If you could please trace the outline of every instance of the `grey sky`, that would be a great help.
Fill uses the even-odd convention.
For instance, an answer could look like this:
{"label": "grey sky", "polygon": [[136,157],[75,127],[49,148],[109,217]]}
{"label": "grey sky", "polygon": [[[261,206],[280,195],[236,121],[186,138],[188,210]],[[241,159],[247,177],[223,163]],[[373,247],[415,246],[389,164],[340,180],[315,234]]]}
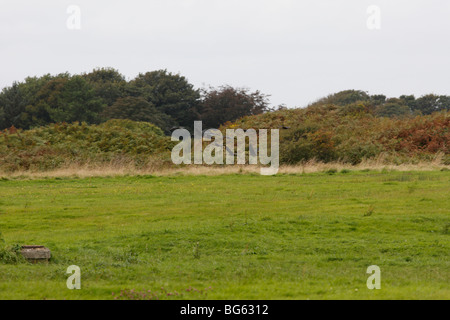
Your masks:
{"label": "grey sky", "polygon": [[[108,0],[67,0],[42,1],[0,0],[0,87],[8,86],[15,80],[21,81],[27,76],[54,74],[66,71],[73,73],[87,72],[96,67],[115,67],[129,79],[141,72],[164,69],[184,75],[196,86],[229,84],[233,86],[243,86],[272,95],[271,100],[274,105],[285,103],[288,107],[301,106],[327,94],[350,88],[394,96],[405,94],[421,95],[427,93],[450,94],[450,0],[371,0],[180,0]],[[369,30],[366,26],[368,5],[378,5],[381,10],[381,30]],[[69,30],[65,24],[70,15],[66,12],[69,5],[78,5],[81,10],[81,30]]]}

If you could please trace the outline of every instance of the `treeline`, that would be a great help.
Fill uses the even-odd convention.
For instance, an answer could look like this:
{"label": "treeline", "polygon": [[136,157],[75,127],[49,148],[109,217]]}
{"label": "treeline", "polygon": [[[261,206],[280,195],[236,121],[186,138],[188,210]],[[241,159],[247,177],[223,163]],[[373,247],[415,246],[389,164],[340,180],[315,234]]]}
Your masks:
{"label": "treeline", "polygon": [[[140,74],[128,82],[120,72],[111,68],[102,68],[80,75],[72,75],[65,73],[54,75],[47,74],[41,77],[28,77],[22,82],[16,82],[0,91],[0,130],[12,127],[23,129],[29,129],[53,123],[62,123],[84,122],[88,124],[99,124],[112,119],[126,119],[151,123],[161,128],[167,135],[172,127],[181,126],[191,129],[195,120],[202,120],[205,127],[216,128],[229,121],[233,121],[245,116],[257,115],[270,111],[268,96],[258,91],[252,92],[244,88],[234,88],[230,86],[213,87],[197,89],[183,76],[160,70]],[[370,95],[363,91],[347,90],[322,98],[309,106],[332,105],[368,112],[378,117],[405,117],[419,115],[427,115],[436,111],[450,110],[450,96],[429,94],[418,98],[412,95],[403,95],[398,98],[388,98],[384,95]]]}
{"label": "treeline", "polygon": [[403,117],[421,115],[429,115],[435,112],[450,110],[450,96],[442,95],[428,94],[418,98],[413,95],[402,95],[398,98],[388,98],[383,94],[370,95],[364,91],[356,90],[345,90],[328,96],[310,104],[310,106],[329,105],[344,106],[348,109],[360,110],[365,112],[369,112],[378,117]]}
{"label": "treeline", "polygon": [[135,78],[128,81],[117,70],[110,68],[101,68],[85,74],[75,75],[64,73],[52,76],[48,74],[41,77],[28,77],[22,82],[16,82],[2,90],[0,94],[0,129],[13,127],[23,129],[28,129],[54,123],[84,122],[88,124],[97,124],[113,119],[125,119],[148,122],[162,128],[167,134],[172,126],[183,126],[191,129],[194,120],[203,120],[206,126],[216,127],[227,121],[232,121],[243,116],[261,114],[269,109],[268,97],[258,91],[252,92],[244,88],[234,88],[230,86],[223,86],[216,88],[197,89],[183,76],[160,70],[140,74]]}

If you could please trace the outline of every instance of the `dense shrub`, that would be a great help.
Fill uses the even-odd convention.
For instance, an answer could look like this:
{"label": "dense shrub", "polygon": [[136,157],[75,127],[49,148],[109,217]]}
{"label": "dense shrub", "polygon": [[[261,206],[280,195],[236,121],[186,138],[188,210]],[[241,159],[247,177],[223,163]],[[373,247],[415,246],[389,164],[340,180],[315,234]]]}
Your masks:
{"label": "dense shrub", "polygon": [[165,136],[161,129],[151,124],[144,122],[134,122],[130,120],[111,120],[99,125],[91,125],[75,123],[71,124],[64,123],[56,124],[25,131],[18,130],[13,127],[4,131],[0,135],[0,167],[4,170],[16,170],[23,169],[46,170],[60,167],[66,163],[87,163],[91,162],[98,163],[110,161],[123,161],[132,160],[144,165],[150,158],[158,157],[162,161],[170,159],[171,142],[169,138]]}
{"label": "dense shrub", "polygon": [[232,128],[278,129],[282,130],[280,137],[280,160],[284,163],[293,164],[313,159],[326,162],[338,160],[349,163],[356,164],[365,159],[374,158],[382,155],[389,161],[397,163],[431,159],[438,153],[443,154],[443,161],[448,162],[450,151],[450,112],[442,112],[424,116],[393,118],[378,117],[374,116],[371,109],[365,107],[363,103],[357,102],[345,106],[325,105],[314,105],[305,109],[281,110],[261,115],[243,118],[233,123],[228,123],[221,129]]}
{"label": "dense shrub", "polygon": [[[450,112],[444,111],[425,116],[420,115],[398,118],[377,117],[373,113],[373,109],[362,102],[354,102],[343,107],[330,104],[314,105],[304,109],[285,109],[241,118],[234,123],[228,122],[221,128],[264,129],[280,129],[280,159],[282,164],[295,164],[310,160],[316,160],[325,162],[338,161],[355,164],[367,159],[379,157],[390,163],[416,162],[423,160],[441,159],[444,164],[450,164]],[[147,122],[136,122],[129,120],[111,120],[98,125],[59,123],[24,131],[11,127],[0,133],[0,171],[29,170],[47,170],[61,167],[71,164],[133,163],[136,167],[143,167],[152,163],[171,164],[170,151],[174,145],[161,129]]]}

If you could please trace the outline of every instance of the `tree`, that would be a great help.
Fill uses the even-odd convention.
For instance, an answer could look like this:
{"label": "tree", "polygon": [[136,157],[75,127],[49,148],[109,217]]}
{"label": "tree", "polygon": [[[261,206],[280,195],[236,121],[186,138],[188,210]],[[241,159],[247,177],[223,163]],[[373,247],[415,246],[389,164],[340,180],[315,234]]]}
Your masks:
{"label": "tree", "polygon": [[46,110],[49,116],[51,122],[72,122],[77,121],[91,123],[100,123],[100,118],[99,114],[102,110],[103,106],[101,98],[96,97],[94,90],[82,76],[74,76],[69,78],[58,78],[51,81],[40,91],[39,95],[40,99],[36,106],[37,108]]}
{"label": "tree", "polygon": [[439,95],[438,106],[438,111],[450,110],[450,96],[441,95],[440,97]]}
{"label": "tree", "polygon": [[62,78],[66,78],[70,75],[66,74],[61,74],[55,77],[48,74],[41,77],[30,77],[26,78],[24,83],[20,83],[22,94],[26,103],[25,108],[20,117],[20,123],[18,124],[20,128],[28,129],[29,128],[47,124],[51,122],[50,116],[44,106],[42,106],[39,102],[43,88],[51,81],[60,77]]}
{"label": "tree", "polygon": [[370,101],[370,96],[366,92],[359,90],[344,90],[321,99],[311,104],[311,106],[327,104],[332,104],[342,106],[358,102],[359,101]]}
{"label": "tree", "polygon": [[119,98],[123,98],[126,94],[126,90],[127,82],[122,74],[119,73],[119,71],[112,68],[102,68],[98,69],[95,69],[91,72],[83,76],[93,88],[97,97],[100,97],[105,105],[110,106],[116,102]]}
{"label": "tree", "polygon": [[388,98],[384,95],[378,94],[379,95],[374,95],[370,96],[370,100],[375,106],[383,104],[386,102],[386,98]]}
{"label": "tree", "polygon": [[426,115],[431,113],[450,109],[450,97],[445,95],[440,96],[432,94],[422,96],[415,101],[414,110],[419,110],[422,114]]}
{"label": "tree", "polygon": [[6,119],[4,110],[3,106],[0,105],[0,129],[6,128]]}
{"label": "tree", "polygon": [[375,111],[375,115],[379,117],[400,117],[409,115],[411,112],[408,106],[395,103],[387,103],[377,107]]}
{"label": "tree", "polygon": [[403,104],[408,106],[411,110],[414,110],[415,108],[416,103],[416,99],[414,95],[402,95],[398,98],[403,101]]}
{"label": "tree", "polygon": [[172,126],[176,125],[176,123],[170,116],[158,111],[154,105],[141,97],[127,97],[123,98],[119,98],[113,105],[106,108],[103,114],[104,118],[109,119],[129,119],[135,121],[149,122],[161,128],[167,133],[169,133]]}
{"label": "tree", "polygon": [[0,107],[2,111],[3,117],[3,127],[9,127],[13,126],[20,127],[20,117],[25,108],[26,102],[22,93],[19,83],[14,82],[12,86],[3,89],[0,96]]}
{"label": "tree", "polygon": [[157,70],[159,71],[148,72],[144,74],[139,74],[130,84],[129,90],[131,94],[140,96],[153,104],[157,110],[170,116],[180,125],[188,127],[193,127],[193,121],[200,119],[197,110],[200,97],[199,91],[194,89],[192,84],[189,83],[186,78],[178,74],[173,74],[164,70]]}
{"label": "tree", "polygon": [[52,109],[57,109],[62,104],[61,97],[62,91],[70,77],[69,73],[64,73],[52,78],[48,81],[44,83],[36,93],[32,100],[30,100],[24,117],[28,123],[25,127],[41,126],[53,122],[53,120],[50,113]]}
{"label": "tree", "polygon": [[260,114],[268,110],[269,106],[268,96],[263,94],[258,91],[252,92],[245,88],[234,88],[230,86],[222,86],[218,88],[209,88],[209,90],[203,90],[203,95],[200,110],[201,118],[205,125],[211,128],[216,128],[228,121],[233,121],[244,116],[247,116]]}

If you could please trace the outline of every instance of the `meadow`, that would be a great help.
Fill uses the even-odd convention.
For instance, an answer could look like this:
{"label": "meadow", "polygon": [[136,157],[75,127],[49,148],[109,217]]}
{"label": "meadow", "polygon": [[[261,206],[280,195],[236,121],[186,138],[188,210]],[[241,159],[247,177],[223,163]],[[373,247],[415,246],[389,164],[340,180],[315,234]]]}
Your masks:
{"label": "meadow", "polygon": [[[166,176],[142,175],[96,177],[3,177],[0,181],[0,299],[450,299],[450,171],[329,170],[325,172],[281,174],[274,176],[261,176],[257,174],[187,175],[181,173]],[[52,258],[48,264],[32,264],[22,260],[16,252],[20,245],[43,244],[52,250]],[[66,268],[74,264],[81,268],[81,290],[68,290]],[[381,290],[368,290],[366,268],[377,264],[381,269]]]}

